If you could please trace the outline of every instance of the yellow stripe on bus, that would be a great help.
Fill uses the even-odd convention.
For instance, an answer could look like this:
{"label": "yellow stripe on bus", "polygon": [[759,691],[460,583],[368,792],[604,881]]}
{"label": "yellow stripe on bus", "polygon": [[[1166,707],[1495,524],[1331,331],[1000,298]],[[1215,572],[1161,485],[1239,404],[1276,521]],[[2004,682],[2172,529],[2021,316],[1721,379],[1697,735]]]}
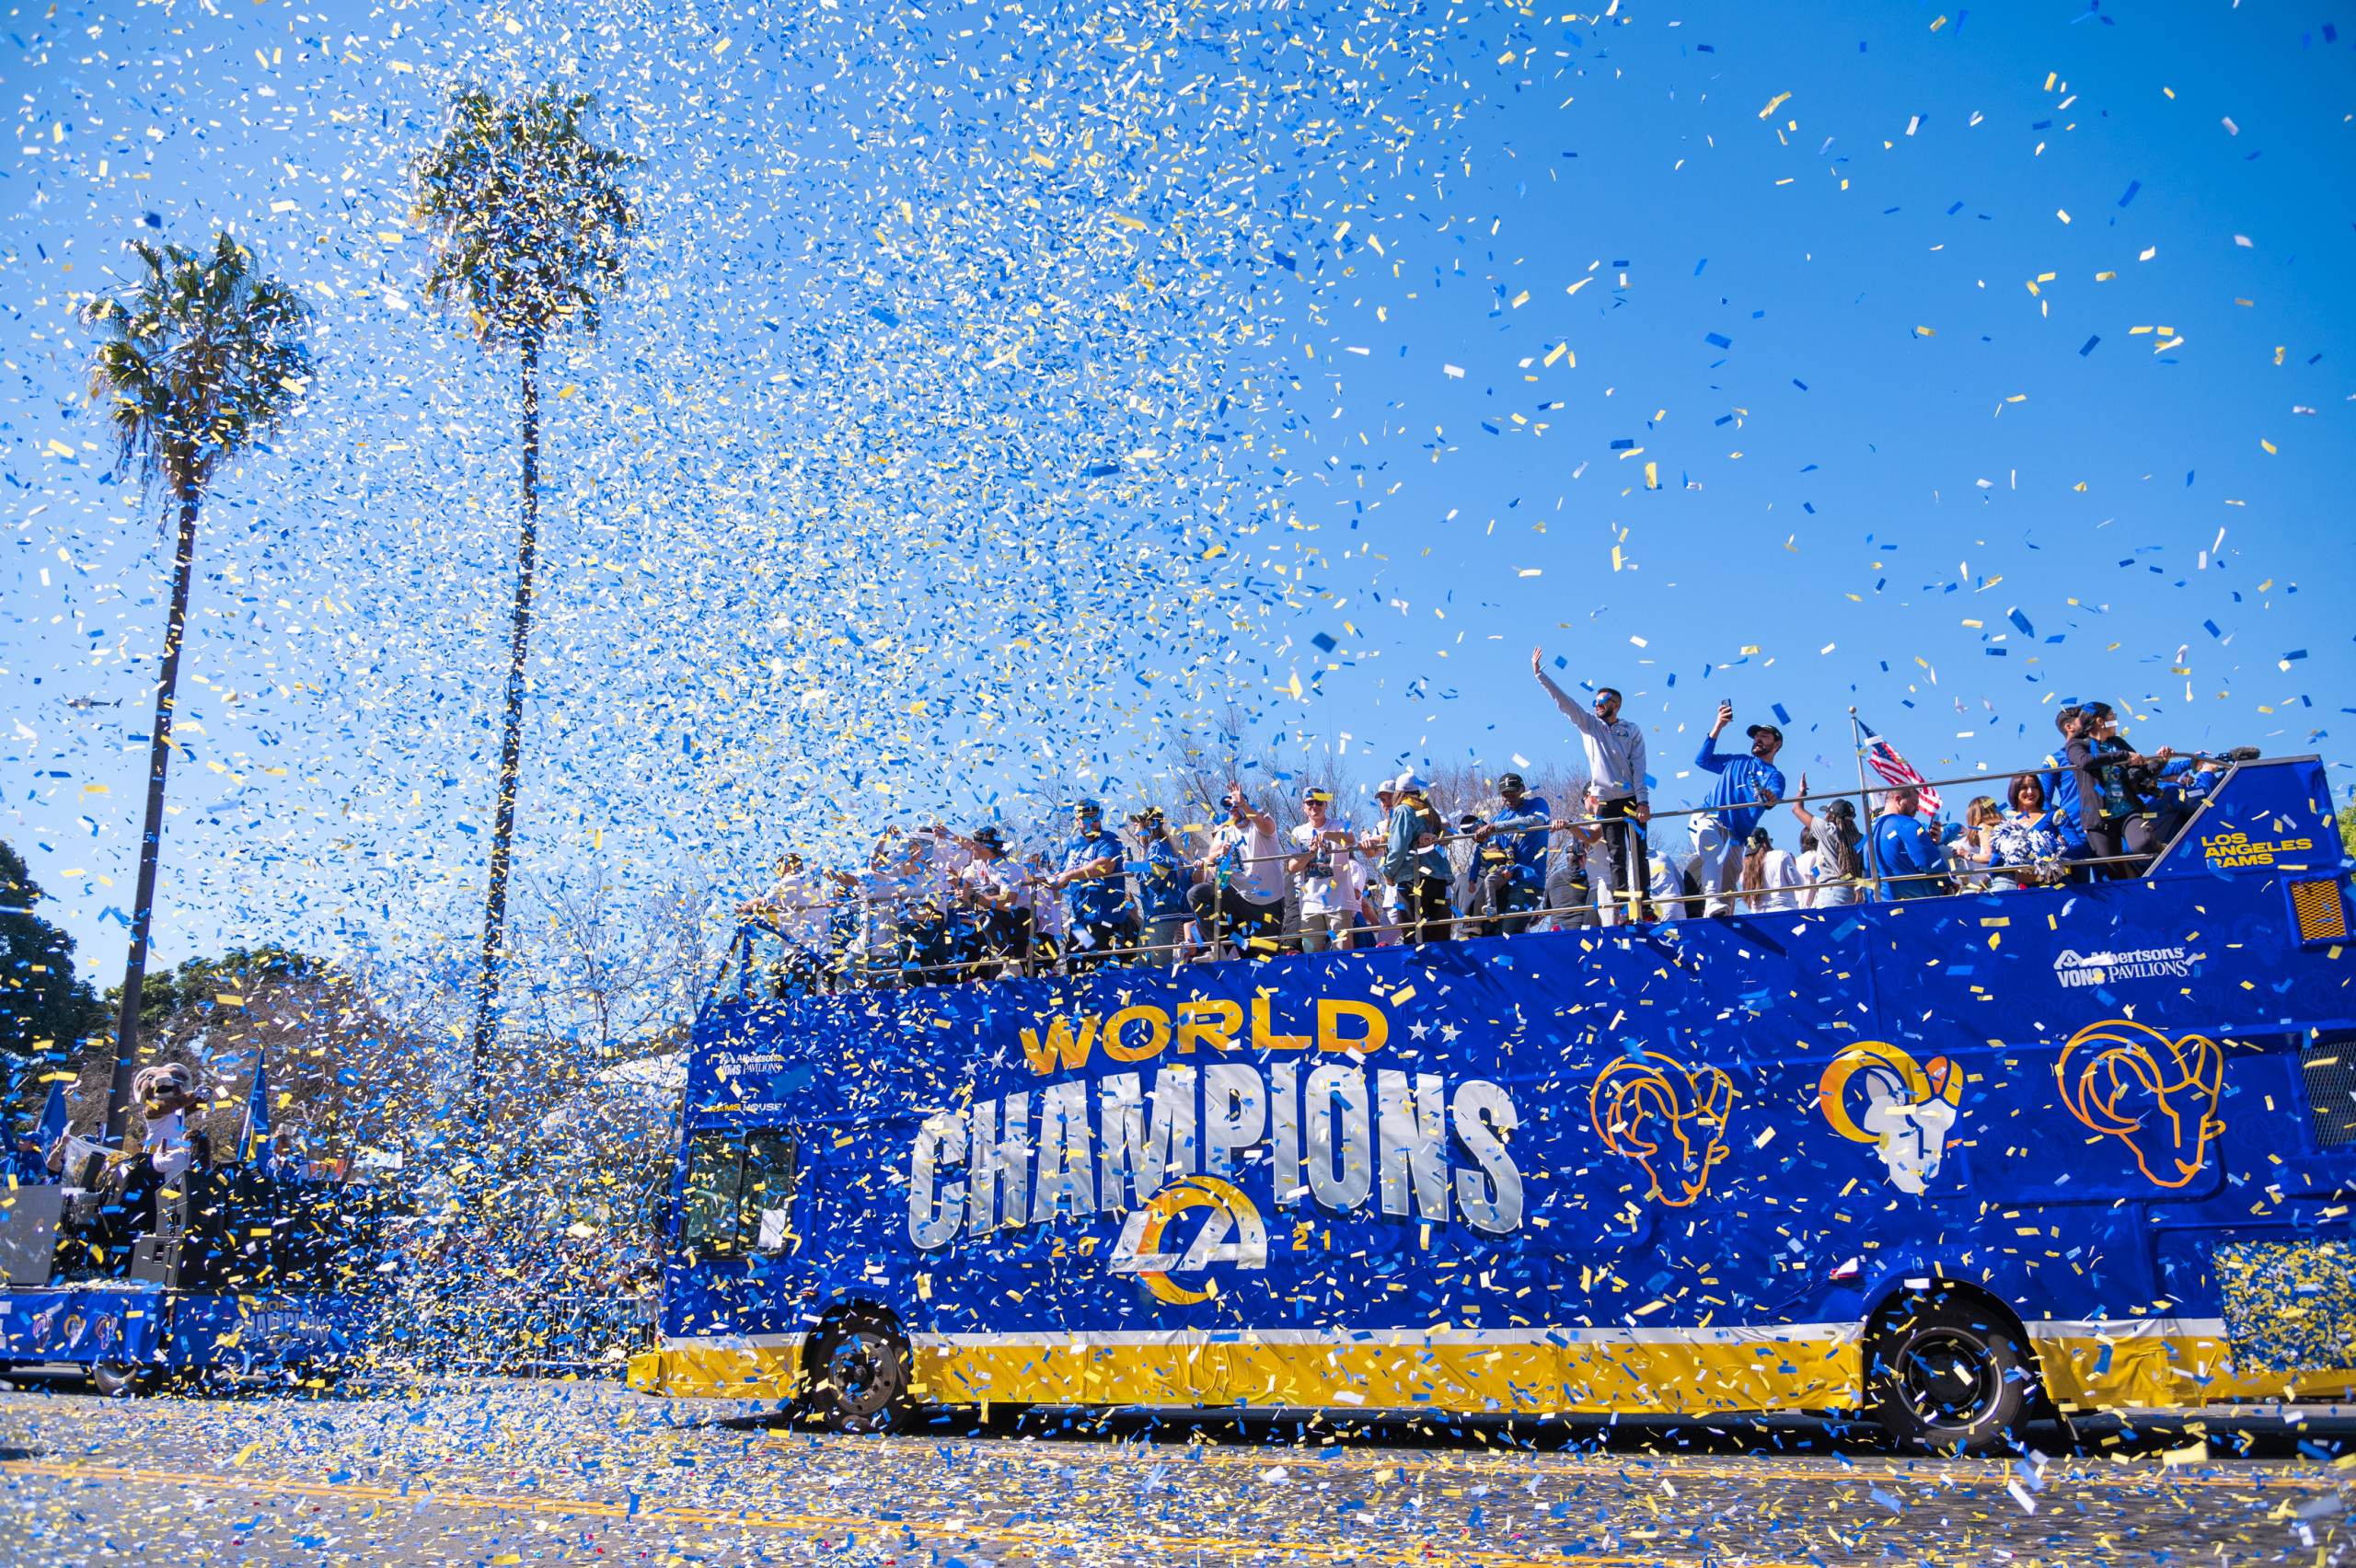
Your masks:
{"label": "yellow stripe on bus", "polygon": [[[1725,1343],[1670,1340],[1632,1343],[1213,1343],[1071,1344],[1065,1343],[924,1343],[915,1347],[914,1389],[920,1403],[955,1405],[998,1402],[1183,1407],[1312,1407],[1484,1414],[1710,1414],[1723,1412],[1854,1408],[1861,1401],[1862,1351],[1855,1340],[1800,1339]],[[2031,1335],[2050,1396],[2067,1409],[2198,1409],[2206,1404],[2292,1399],[2356,1402],[2356,1369],[2279,1373],[2235,1368],[2224,1339],[2186,1334],[2055,1335]],[[791,1398],[797,1390],[800,1349],[791,1344],[753,1348],[676,1347],[641,1355],[629,1363],[629,1383],[641,1391],[689,1397]]]}
{"label": "yellow stripe on bus", "polygon": [[2356,1401],[2356,1370],[2270,1372],[2235,1367],[2225,1339],[2194,1335],[2131,1335],[2125,1322],[2120,1336],[2032,1336],[2049,1396],[2066,1408],[2189,1409],[2221,1401],[2259,1402],[2287,1398],[2345,1402]]}
{"label": "yellow stripe on bus", "polygon": [[[916,1347],[912,1388],[919,1402],[961,1405],[983,1402],[1185,1406],[1308,1406],[1473,1413],[1707,1413],[1722,1412],[1850,1406],[1857,1398],[1861,1352],[1854,1341],[1797,1340],[1780,1342],[1532,1344],[1172,1343],[1071,1346],[1063,1343],[923,1344]],[[791,1347],[696,1348],[647,1352],[629,1364],[629,1385],[643,1391],[694,1396],[785,1398],[792,1393],[799,1352]]]}

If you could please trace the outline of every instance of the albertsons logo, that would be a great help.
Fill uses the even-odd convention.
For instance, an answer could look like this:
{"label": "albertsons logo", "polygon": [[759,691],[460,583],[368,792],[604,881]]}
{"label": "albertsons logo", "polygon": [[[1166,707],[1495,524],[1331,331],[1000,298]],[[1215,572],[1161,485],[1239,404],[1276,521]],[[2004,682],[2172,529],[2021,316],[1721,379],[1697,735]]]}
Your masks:
{"label": "albertsons logo", "polygon": [[2083,955],[2066,949],[2053,960],[2056,978],[2064,988],[2092,987],[2130,980],[2185,976],[2190,973],[2190,962],[2182,947],[2102,951]]}

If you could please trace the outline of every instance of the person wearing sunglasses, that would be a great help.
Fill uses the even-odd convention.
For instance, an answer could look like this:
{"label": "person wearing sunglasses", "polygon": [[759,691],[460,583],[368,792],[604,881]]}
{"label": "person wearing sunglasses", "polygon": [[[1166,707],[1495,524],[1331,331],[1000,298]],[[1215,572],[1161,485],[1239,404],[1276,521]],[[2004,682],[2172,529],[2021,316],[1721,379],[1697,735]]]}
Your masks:
{"label": "person wearing sunglasses", "polygon": [[1649,822],[1649,785],[1646,778],[1645,740],[1641,729],[1621,718],[1622,698],[1616,687],[1600,686],[1591,704],[1583,705],[1555,684],[1543,669],[1542,649],[1533,647],[1530,662],[1532,674],[1581,733],[1589,774],[1597,796],[1608,853],[1604,856],[1605,885],[1614,896],[1603,900],[1605,924],[1615,924],[1637,909],[1651,882],[1643,826]]}
{"label": "person wearing sunglasses", "polygon": [[1048,885],[1065,893],[1068,907],[1068,959],[1073,971],[1103,964],[1126,934],[1126,889],[1123,872],[1126,856],[1120,840],[1103,828],[1102,807],[1096,800],[1084,798],[1074,805],[1074,833],[1059,848],[1060,868]]}

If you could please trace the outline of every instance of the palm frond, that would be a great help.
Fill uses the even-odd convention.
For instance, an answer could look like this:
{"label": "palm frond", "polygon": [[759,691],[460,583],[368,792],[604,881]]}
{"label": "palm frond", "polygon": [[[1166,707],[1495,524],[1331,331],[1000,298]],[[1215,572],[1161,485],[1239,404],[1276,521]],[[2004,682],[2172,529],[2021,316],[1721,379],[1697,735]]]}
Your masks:
{"label": "palm frond", "polygon": [[136,467],[150,489],[161,479],[176,497],[202,493],[219,462],[244,450],[280,424],[313,372],[306,336],[310,309],[289,286],[255,270],[251,254],[223,231],[208,255],[179,247],[132,243],[147,272],[125,296],[100,296],[85,308],[84,318],[100,337],[91,370],[89,398],[102,405],[118,443],[117,473]]}
{"label": "palm frond", "polygon": [[440,235],[440,249],[426,288],[430,296],[468,309],[483,341],[537,342],[567,325],[595,332],[602,292],[624,284],[623,246],[639,217],[615,177],[640,160],[589,140],[582,120],[596,104],[594,95],[537,94],[505,103],[479,89],[454,95],[449,127],[440,144],[415,160],[415,223]]}

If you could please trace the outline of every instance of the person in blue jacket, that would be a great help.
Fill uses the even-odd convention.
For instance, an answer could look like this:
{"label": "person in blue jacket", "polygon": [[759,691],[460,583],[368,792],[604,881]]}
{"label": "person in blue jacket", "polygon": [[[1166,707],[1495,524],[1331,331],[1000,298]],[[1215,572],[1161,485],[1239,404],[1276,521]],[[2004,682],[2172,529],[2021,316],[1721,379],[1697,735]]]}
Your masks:
{"label": "person in blue jacket", "polygon": [[62,1180],[60,1174],[50,1170],[49,1156],[33,1135],[20,1133],[16,1136],[14,1152],[8,1159],[0,1161],[0,1174],[12,1175],[19,1184],[29,1185],[50,1184]]}
{"label": "person in blue jacket", "polygon": [[[1495,863],[1484,856],[1475,863],[1482,866],[1483,895],[1473,901],[1485,905],[1495,924],[1475,930],[1475,935],[1519,935],[1537,917],[1526,912],[1541,909],[1545,902],[1546,866],[1550,844],[1551,811],[1545,799],[1526,792],[1525,781],[1519,773],[1506,773],[1497,779],[1501,807],[1488,822],[1472,829],[1472,836],[1488,854],[1502,854],[1502,860]],[[1503,836],[1504,843],[1492,850],[1491,839]]]}
{"label": "person in blue jacket", "polygon": [[1692,863],[1690,868],[1708,899],[1704,912],[1711,917],[1732,914],[1746,845],[1759,825],[1764,810],[1779,801],[1785,792],[1785,779],[1773,762],[1784,740],[1779,728],[1770,723],[1748,726],[1749,754],[1718,754],[1715,741],[1733,720],[1732,704],[1722,702],[1695,757],[1695,766],[1716,775],[1700,813],[1692,818]]}
{"label": "person in blue jacket", "polygon": [[1936,824],[1919,818],[1920,794],[1913,786],[1904,786],[1886,791],[1872,836],[1877,872],[1882,880],[1882,898],[1888,900],[1930,896],[1945,892],[1946,859],[1939,844]]}
{"label": "person in blue jacket", "polygon": [[1144,846],[1141,859],[1127,868],[1136,881],[1142,929],[1138,964],[1168,967],[1177,963],[1186,927],[1192,917],[1188,895],[1195,879],[1195,869],[1172,840],[1162,809],[1150,805],[1129,816],[1130,824]]}

